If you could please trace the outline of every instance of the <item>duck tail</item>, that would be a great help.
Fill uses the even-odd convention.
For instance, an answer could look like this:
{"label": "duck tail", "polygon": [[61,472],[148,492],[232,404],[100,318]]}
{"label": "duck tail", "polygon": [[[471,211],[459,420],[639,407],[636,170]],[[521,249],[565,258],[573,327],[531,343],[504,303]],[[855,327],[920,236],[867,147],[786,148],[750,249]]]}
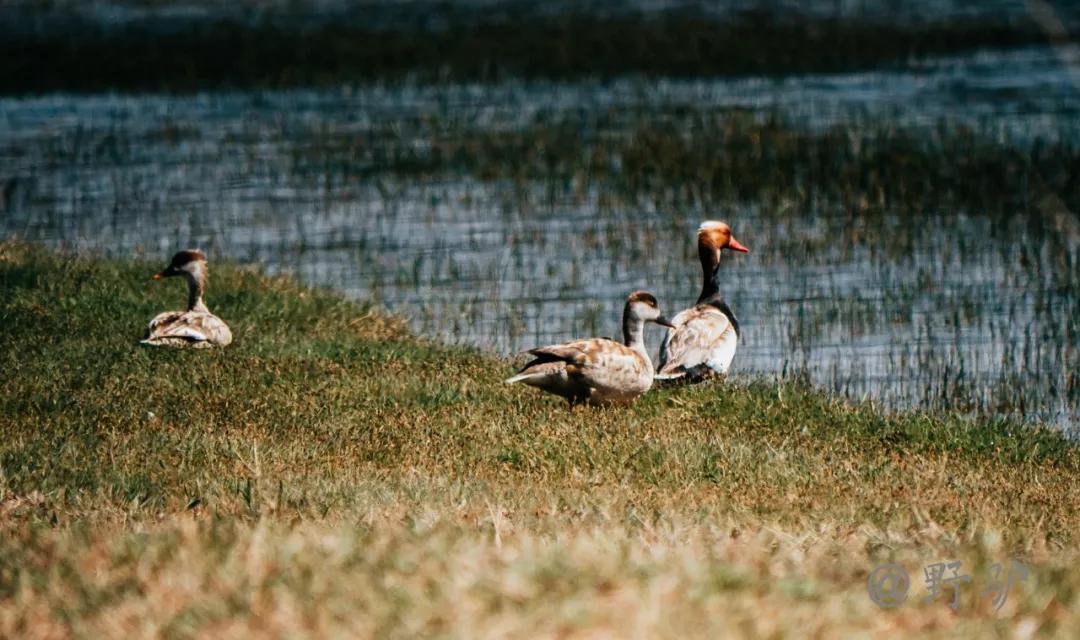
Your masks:
{"label": "duck tail", "polygon": [[523,372],[518,374],[504,380],[504,384],[512,384],[529,379],[530,378],[537,374],[533,372]]}
{"label": "duck tail", "polygon": [[670,384],[685,381],[687,373],[684,369],[680,371],[668,372],[654,374],[654,381],[663,384]]}

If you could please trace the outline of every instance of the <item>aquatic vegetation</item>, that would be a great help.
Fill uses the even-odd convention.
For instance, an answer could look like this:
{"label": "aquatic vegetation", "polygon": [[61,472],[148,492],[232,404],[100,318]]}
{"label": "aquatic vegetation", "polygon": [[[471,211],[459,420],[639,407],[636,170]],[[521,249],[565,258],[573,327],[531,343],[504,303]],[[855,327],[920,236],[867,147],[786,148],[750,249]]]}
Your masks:
{"label": "aquatic vegetation", "polygon": [[[687,106],[722,94],[725,85],[626,85],[605,89],[581,86],[368,90],[362,92],[243,94],[185,99],[158,98],[38,99],[4,104],[10,135],[0,147],[0,168],[9,178],[0,233],[52,243],[84,243],[121,254],[194,245],[295,275],[404,312],[415,331],[506,353],[577,336],[618,335],[617,319],[625,293],[646,286],[674,309],[691,303],[699,287],[692,232],[703,218],[727,218],[754,252],[727,262],[724,294],[745,326],[733,375],[803,375],[826,389],[899,407],[960,409],[1075,425],[1080,396],[1076,375],[1080,230],[1071,211],[1080,210],[1080,151],[1060,114],[1061,138],[1001,139],[990,128],[925,118],[903,126],[868,116],[830,122],[766,112]],[[1047,59],[1023,55],[1018,73]],[[166,123],[142,113],[168,113]]]}

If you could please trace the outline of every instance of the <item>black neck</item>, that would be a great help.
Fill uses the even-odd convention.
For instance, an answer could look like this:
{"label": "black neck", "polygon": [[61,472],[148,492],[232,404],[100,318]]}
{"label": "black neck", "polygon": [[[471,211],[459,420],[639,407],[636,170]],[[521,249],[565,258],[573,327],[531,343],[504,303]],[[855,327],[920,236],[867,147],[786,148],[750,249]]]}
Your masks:
{"label": "black neck", "polygon": [[717,274],[719,263],[714,266],[702,259],[702,265],[703,275],[701,292],[697,301],[699,303],[711,296],[719,292],[719,288],[717,280]]}

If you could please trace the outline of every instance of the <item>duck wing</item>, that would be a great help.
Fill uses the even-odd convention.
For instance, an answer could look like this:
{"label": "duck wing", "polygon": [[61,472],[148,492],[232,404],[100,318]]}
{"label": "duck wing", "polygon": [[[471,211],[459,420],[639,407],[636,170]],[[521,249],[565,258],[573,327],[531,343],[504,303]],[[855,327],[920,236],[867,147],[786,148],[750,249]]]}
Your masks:
{"label": "duck wing", "polygon": [[[570,378],[579,380],[590,388],[594,397],[606,397],[610,395],[636,394],[641,392],[642,374],[650,371],[649,364],[640,354],[619,342],[602,338],[597,338],[544,348],[540,352],[541,357],[556,358],[563,363]],[[651,382],[651,377],[646,375],[647,381]]]}
{"label": "duck wing", "polygon": [[670,358],[670,342],[673,336],[678,330],[694,313],[695,307],[683,310],[670,319],[673,326],[665,332],[659,349],[657,367],[658,371],[664,368]]}
{"label": "duck wing", "polygon": [[226,346],[231,342],[232,336],[228,326],[219,318],[210,313],[194,311],[187,312],[169,312],[161,314],[153,319],[148,327],[147,334],[142,343],[154,346],[199,347]]}
{"label": "duck wing", "polygon": [[703,304],[681,313],[677,317],[680,321],[673,321],[677,328],[669,330],[664,343],[664,355],[656,378],[663,379],[687,378],[695,380],[719,374],[726,374],[734,357],[738,342],[738,326],[733,314],[726,313],[716,306]]}
{"label": "duck wing", "polygon": [[587,353],[580,348],[580,343],[567,343],[537,348],[527,351],[534,358],[516,374],[504,381],[508,384],[521,383],[536,387],[565,398],[572,404],[587,401],[591,394],[591,389],[580,374],[581,368],[587,365]]}

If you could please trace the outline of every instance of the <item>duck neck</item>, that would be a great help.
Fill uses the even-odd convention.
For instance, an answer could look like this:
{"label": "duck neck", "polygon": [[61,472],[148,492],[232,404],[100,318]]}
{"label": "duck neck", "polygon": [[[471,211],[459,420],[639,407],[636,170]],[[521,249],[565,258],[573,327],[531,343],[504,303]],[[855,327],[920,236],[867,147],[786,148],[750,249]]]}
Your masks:
{"label": "duck neck", "polygon": [[629,308],[624,311],[623,324],[623,334],[624,344],[638,353],[649,363],[649,357],[646,349],[644,343],[643,335],[644,331],[644,321],[632,315]]}
{"label": "duck neck", "polygon": [[699,303],[718,292],[719,288],[717,280],[717,268],[719,264],[719,251],[709,248],[703,247],[699,249],[699,256],[702,269],[702,288],[697,302]]}
{"label": "duck neck", "polygon": [[188,298],[187,311],[194,311],[209,312],[203,299],[205,291],[207,276],[205,268],[200,266],[191,272],[184,272],[184,276],[188,286]]}

